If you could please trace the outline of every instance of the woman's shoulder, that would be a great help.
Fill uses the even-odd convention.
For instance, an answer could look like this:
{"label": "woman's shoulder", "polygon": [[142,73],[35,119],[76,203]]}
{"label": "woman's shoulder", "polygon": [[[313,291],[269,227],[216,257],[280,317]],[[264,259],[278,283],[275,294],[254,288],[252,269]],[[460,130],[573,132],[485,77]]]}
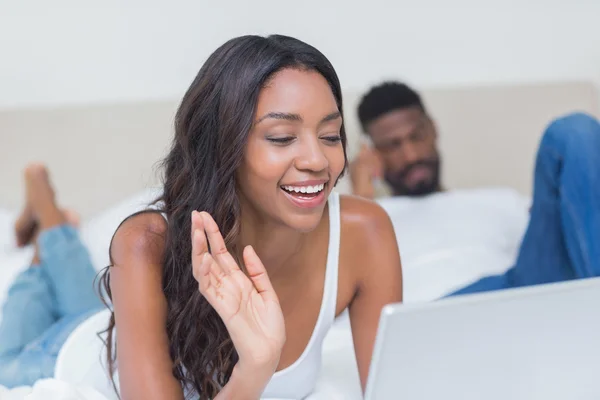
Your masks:
{"label": "woman's shoulder", "polygon": [[[353,303],[358,293],[365,295],[361,297],[379,311],[380,307],[377,299],[382,295],[386,296],[391,293],[394,299],[401,299],[401,266],[397,240],[392,223],[387,213],[380,205],[373,201],[353,196],[340,196],[341,231],[339,267],[341,271],[345,271],[345,278],[340,280],[345,283],[351,290]],[[386,282],[384,291],[380,293],[382,282]]]}
{"label": "woman's shoulder", "polygon": [[391,221],[386,211],[376,202],[361,197],[350,195],[340,195],[340,212],[342,229],[345,233],[347,228],[351,231],[357,230],[357,233],[364,232],[365,228],[370,231],[374,229],[387,228],[391,227]]}
{"label": "woman's shoulder", "polygon": [[128,264],[132,258],[145,263],[158,264],[162,262],[165,248],[165,240],[168,226],[165,218],[158,211],[152,210],[146,210],[134,214],[126,218],[118,227],[111,242],[110,251],[111,260],[113,264]]}
{"label": "woman's shoulder", "polygon": [[362,262],[363,258],[390,245],[390,241],[396,246],[396,239],[392,223],[387,213],[380,205],[373,201],[356,196],[346,195],[340,195],[341,242],[341,252],[358,262]]}

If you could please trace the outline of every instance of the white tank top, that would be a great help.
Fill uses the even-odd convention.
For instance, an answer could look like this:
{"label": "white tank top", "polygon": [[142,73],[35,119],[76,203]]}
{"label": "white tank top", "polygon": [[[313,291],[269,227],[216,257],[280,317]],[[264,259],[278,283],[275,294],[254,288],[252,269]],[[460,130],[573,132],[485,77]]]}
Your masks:
{"label": "white tank top", "polygon": [[338,271],[340,240],[340,202],[338,193],[332,192],[328,199],[329,219],[329,241],[323,295],[320,310],[315,327],[307,345],[300,357],[290,366],[275,373],[261,396],[262,400],[294,400],[306,398],[314,389],[321,367],[322,344],[324,339],[335,319],[337,300]]}

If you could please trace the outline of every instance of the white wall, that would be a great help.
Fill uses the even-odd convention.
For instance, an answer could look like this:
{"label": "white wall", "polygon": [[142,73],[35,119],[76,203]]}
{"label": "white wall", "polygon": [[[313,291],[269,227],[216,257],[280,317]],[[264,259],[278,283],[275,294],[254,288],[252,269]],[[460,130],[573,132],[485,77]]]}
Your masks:
{"label": "white wall", "polygon": [[381,0],[259,1],[104,0],[100,2],[87,0],[0,0],[0,108],[85,102],[95,102],[180,97],[207,55],[224,41],[234,36],[249,33],[263,34],[276,32],[296,36],[316,46],[328,56],[336,68],[345,87],[361,88],[384,77],[402,78],[421,87],[450,86],[466,83],[514,83],[526,81],[593,80],[600,83],[600,0],[399,0],[386,2]]}

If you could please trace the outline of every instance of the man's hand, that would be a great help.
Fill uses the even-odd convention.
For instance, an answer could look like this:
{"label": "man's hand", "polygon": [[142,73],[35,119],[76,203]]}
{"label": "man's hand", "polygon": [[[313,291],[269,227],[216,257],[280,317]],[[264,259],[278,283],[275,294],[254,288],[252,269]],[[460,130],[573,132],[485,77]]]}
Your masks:
{"label": "man's hand", "polygon": [[370,199],[375,198],[375,192],[374,179],[383,177],[383,164],[376,151],[365,144],[363,144],[359,153],[355,159],[350,164],[349,170],[353,189],[353,194]]}

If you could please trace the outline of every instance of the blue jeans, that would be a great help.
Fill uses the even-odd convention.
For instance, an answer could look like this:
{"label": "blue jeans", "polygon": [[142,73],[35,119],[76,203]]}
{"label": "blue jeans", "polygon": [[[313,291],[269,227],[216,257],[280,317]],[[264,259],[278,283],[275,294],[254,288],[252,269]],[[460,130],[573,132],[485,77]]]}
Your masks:
{"label": "blue jeans", "polygon": [[535,169],[533,200],[529,225],[523,238],[515,265],[502,275],[485,277],[452,294],[457,295],[555,282],[567,280],[600,276],[600,123],[592,117],[585,114],[572,114],[552,122],[544,133],[538,152]]}
{"label": "blue jeans", "polygon": [[0,325],[0,384],[9,388],[24,385],[32,385],[36,380],[53,376],[55,363],[60,349],[71,332],[84,320],[102,307],[102,303],[94,291],[93,284],[96,273],[86,249],[80,241],[76,231],[72,227],[63,225],[41,232],[37,240],[41,264],[32,266],[22,272],[16,279],[10,289],[3,310],[3,316]]}

